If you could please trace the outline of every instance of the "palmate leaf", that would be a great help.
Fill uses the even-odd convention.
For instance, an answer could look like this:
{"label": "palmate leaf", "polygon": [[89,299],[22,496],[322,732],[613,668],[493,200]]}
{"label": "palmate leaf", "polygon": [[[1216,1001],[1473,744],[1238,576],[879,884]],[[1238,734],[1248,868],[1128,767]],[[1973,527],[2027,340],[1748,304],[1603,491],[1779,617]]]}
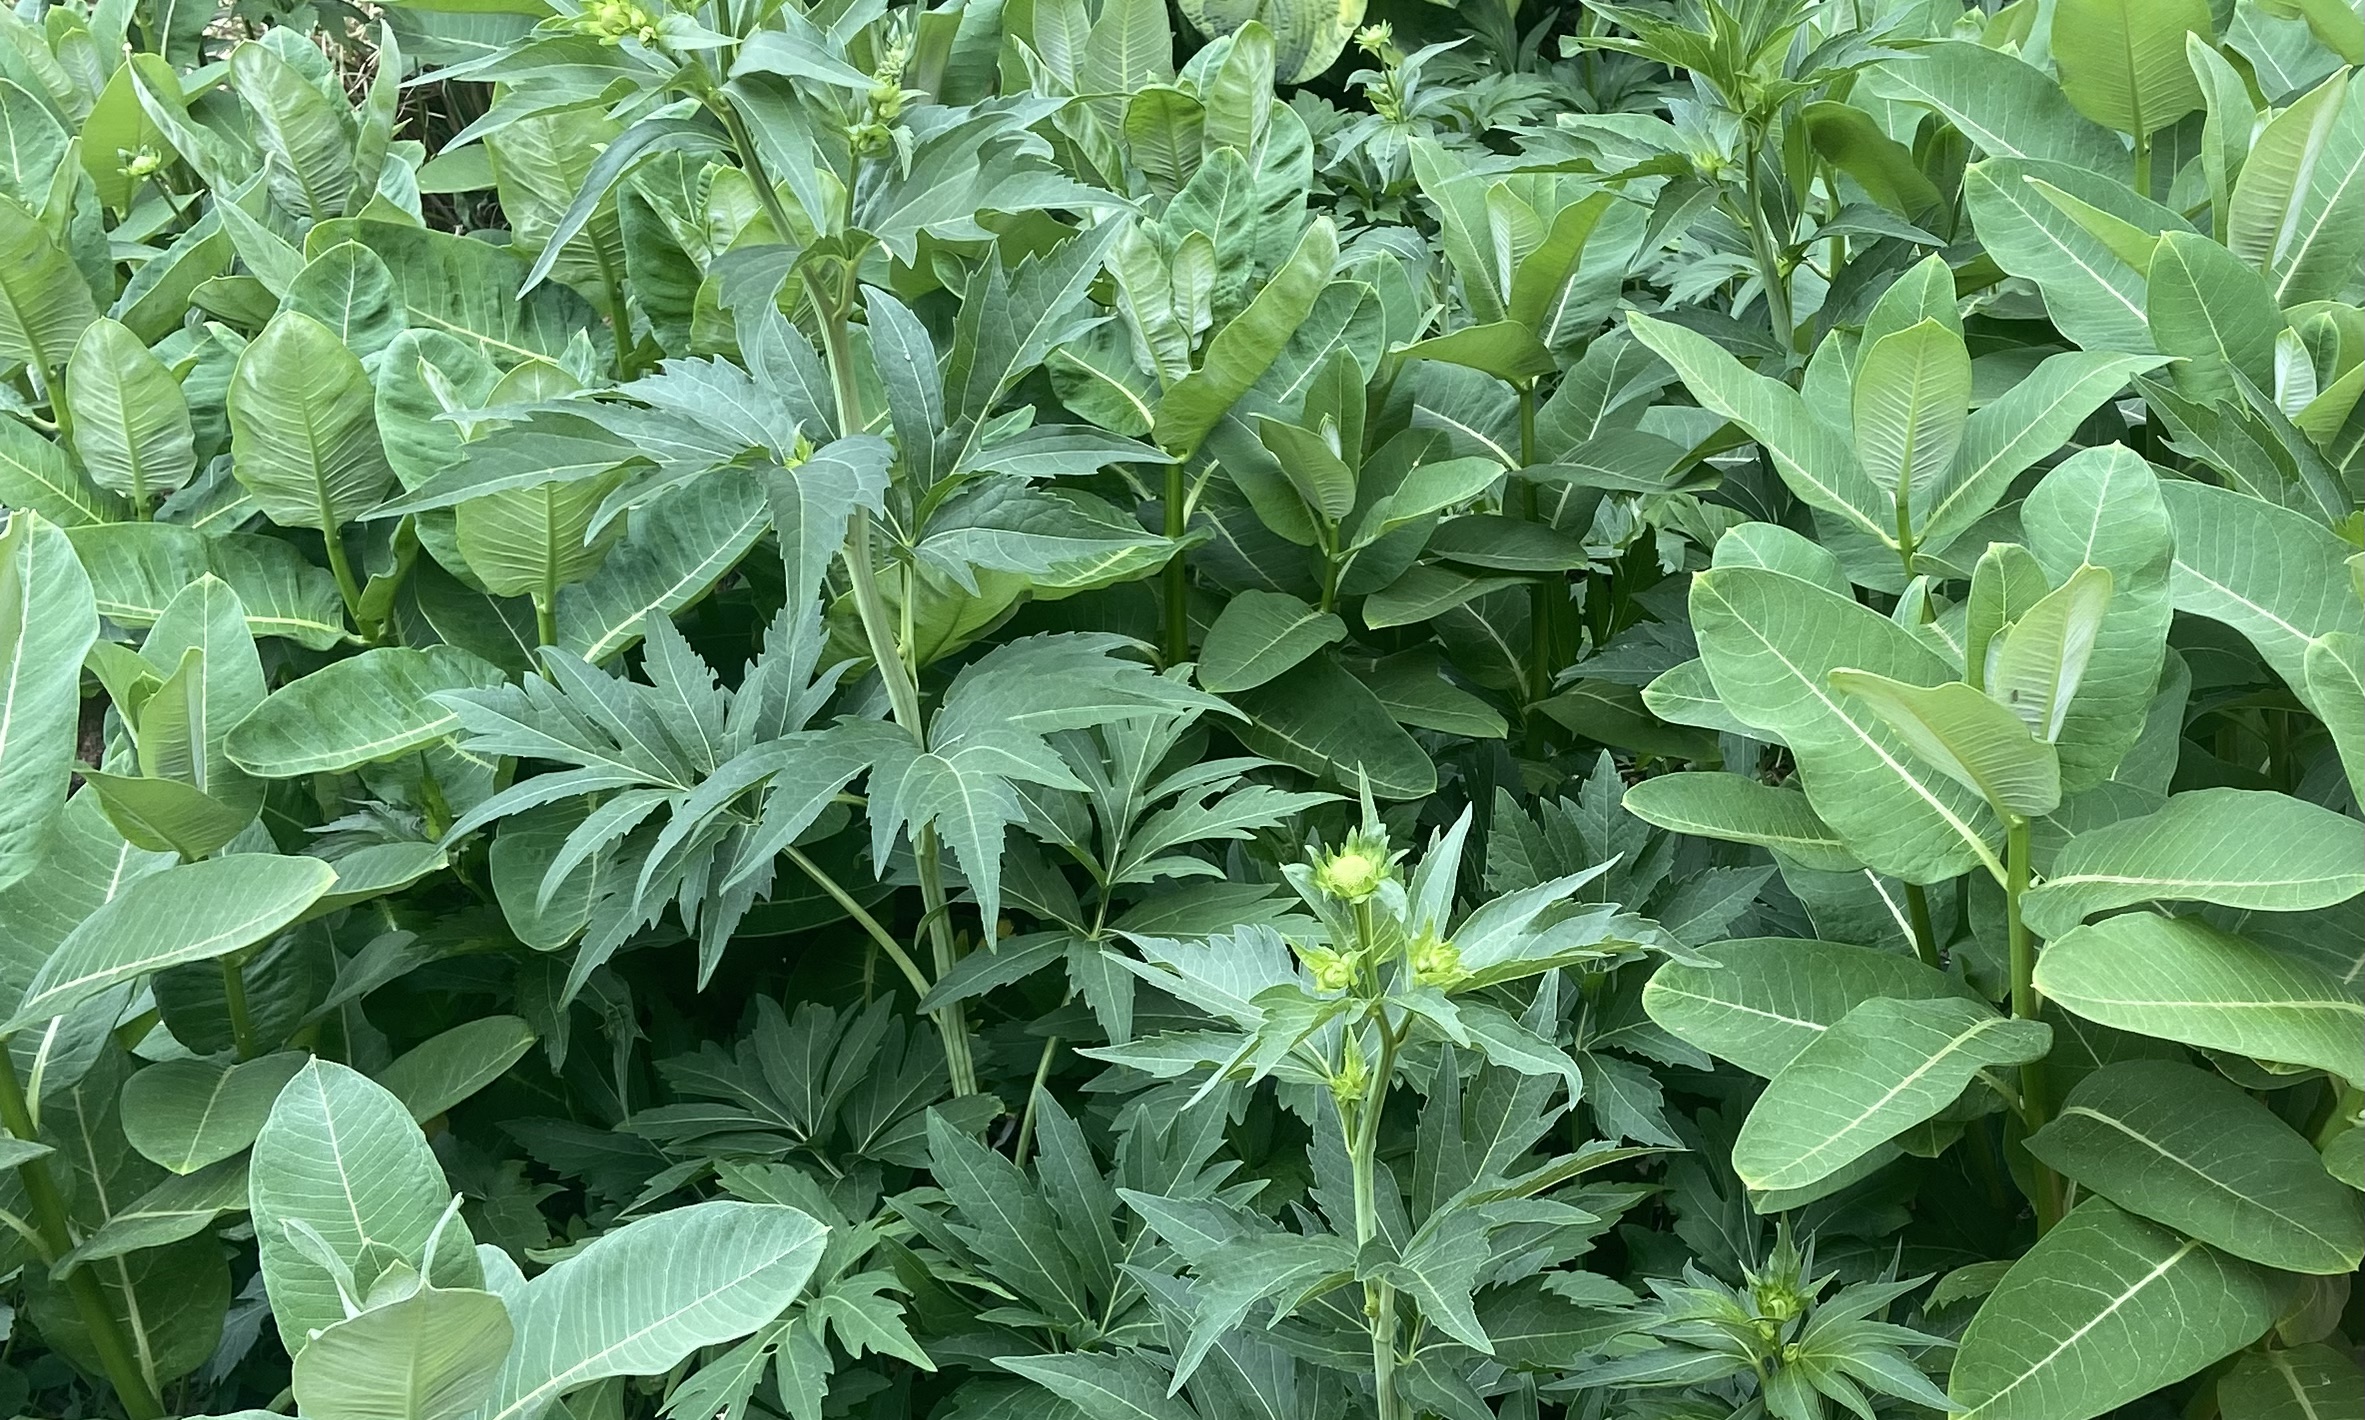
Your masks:
{"label": "palmate leaf", "polygon": [[898,832],[917,838],[923,826],[933,826],[951,846],[987,922],[995,921],[1000,905],[1000,861],[1004,831],[1025,815],[1012,781],[1069,789],[1083,788],[1044,736],[1132,715],[1212,710],[1229,712],[1222,702],[1116,654],[1132,644],[1105,632],[1031,637],[995,649],[956,676],[930,726],[928,748],[882,740],[870,784],[873,861],[884,862]]}
{"label": "palmate leaf", "polygon": [[2019,1259],[1983,1304],[1961,1341],[1951,1370],[1947,1392],[1975,1420],[2088,1420],[2191,1374],[2254,1340],[2274,1322],[2290,1290],[2288,1280],[2126,1213],[2100,1197],[2086,1200]]}

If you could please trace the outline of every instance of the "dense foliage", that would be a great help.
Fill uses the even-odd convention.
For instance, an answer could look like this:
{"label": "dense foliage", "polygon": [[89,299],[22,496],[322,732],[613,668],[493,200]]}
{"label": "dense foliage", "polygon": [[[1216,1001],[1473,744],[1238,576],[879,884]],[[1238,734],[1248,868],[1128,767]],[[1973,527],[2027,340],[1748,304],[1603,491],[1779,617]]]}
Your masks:
{"label": "dense foliage", "polygon": [[1635,0],[1630,4],[1156,0],[423,0],[395,7],[21,0],[0,32],[0,1276],[0,1415],[300,1414],[310,1420],[1657,1420],[2365,1416],[2361,1321],[2365,632],[2365,19],[2340,0]]}

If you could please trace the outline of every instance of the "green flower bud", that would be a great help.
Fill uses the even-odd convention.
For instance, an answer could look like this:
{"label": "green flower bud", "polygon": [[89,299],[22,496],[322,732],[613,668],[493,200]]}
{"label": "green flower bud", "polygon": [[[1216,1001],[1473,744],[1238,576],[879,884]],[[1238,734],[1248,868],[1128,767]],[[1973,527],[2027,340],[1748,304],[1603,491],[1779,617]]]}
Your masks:
{"label": "green flower bud", "polygon": [[1330,948],[1318,947],[1301,950],[1302,963],[1313,977],[1318,989],[1326,991],[1342,991],[1352,987],[1355,975],[1355,967],[1352,959]]}
{"label": "green flower bud", "polygon": [[1325,894],[1350,904],[1366,901],[1396,874],[1385,839],[1358,831],[1349,835],[1345,844],[1317,859],[1314,870],[1314,883]]}
{"label": "green flower bud", "polygon": [[1449,941],[1439,939],[1433,932],[1425,931],[1408,949],[1407,961],[1418,984],[1446,988],[1458,983],[1470,975],[1463,967],[1458,948]]}

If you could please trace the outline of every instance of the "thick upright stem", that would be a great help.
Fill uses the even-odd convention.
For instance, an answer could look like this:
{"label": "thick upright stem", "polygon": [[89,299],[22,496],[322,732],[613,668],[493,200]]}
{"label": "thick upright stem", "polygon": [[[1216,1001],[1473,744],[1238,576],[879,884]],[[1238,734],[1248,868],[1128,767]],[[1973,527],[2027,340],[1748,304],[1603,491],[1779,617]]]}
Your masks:
{"label": "thick upright stem", "polygon": [[[1377,1234],[1377,1134],[1395,1064],[1397,1040],[1383,1006],[1375,1008],[1373,1018],[1379,1029],[1381,1052],[1358,1116],[1350,1150],[1354,1182],[1357,1244],[1360,1250]],[[1383,1280],[1366,1282],[1365,1313],[1369,1325],[1378,1420],[1405,1420],[1394,1374],[1397,1362],[1396,1288]]]}
{"label": "thick upright stem", "polygon": [[235,1052],[240,1061],[253,1060],[262,1053],[243,983],[242,968],[234,955],[218,959],[228,1017],[231,1025]]}
{"label": "thick upright stem", "polygon": [[1789,291],[1780,269],[1778,245],[1767,223],[1760,182],[1760,158],[1766,134],[1751,125],[1744,154],[1747,225],[1751,238],[1754,258],[1765,295],[1771,329],[1787,360],[1795,356],[1795,336]]}
{"label": "thick upright stem", "polygon": [[[131,1420],[153,1420],[165,1412],[137,1361],[114,1313],[108,1305],[91,1270],[85,1265],[70,1272],[63,1283],[118,1401]],[[44,1156],[16,1166],[46,1255],[45,1264],[65,1255],[74,1246],[64,1202]],[[37,1143],[37,1132],[5,1042],[0,1042],[0,1122],[14,1138]]]}
{"label": "thick upright stem", "polygon": [[[872,518],[868,509],[859,509],[851,516],[844,559],[859,619],[896,721],[924,749],[927,738],[916,685],[903,645],[899,645],[876,576]],[[957,960],[935,833],[931,825],[915,834],[914,851],[936,978],[941,981]],[[831,373],[839,433],[846,435],[862,427],[845,305],[821,299],[816,292],[816,303]],[[933,1013],[947,1057],[950,1080],[956,1096],[977,1093],[977,1078],[962,1006],[956,1002]],[[904,604],[908,610],[913,596],[907,586]]]}
{"label": "thick upright stem", "polygon": [[1938,944],[1925,888],[1920,885],[1908,883],[1904,888],[1911,930],[1916,953],[1923,963],[1934,968],[1940,966]]}
{"label": "thick upright stem", "polygon": [[342,541],[340,531],[323,505],[323,536],[328,561],[346,608],[355,621],[356,629],[366,638],[372,637],[373,629],[363,618],[361,608],[361,591]]}
{"label": "thick upright stem", "polygon": [[[1555,588],[1548,580],[1539,580],[1530,587],[1532,702],[1539,703],[1550,695],[1552,675]],[[1531,379],[1517,387],[1521,467],[1532,467],[1536,458],[1537,391],[1535,381]],[[1518,506],[1520,515],[1531,522],[1538,516],[1534,483],[1521,478]]]}
{"label": "thick upright stem", "polygon": [[[2032,1021],[2041,1018],[2042,1002],[2032,982],[2037,948],[2023,917],[2022,900],[2030,885],[2030,825],[2025,817],[2011,814],[2007,821],[2007,915],[2011,976],[2011,1004],[2014,1017]],[[2026,1132],[2032,1134],[2046,1122],[2046,1072],[2042,1058],[2019,1066],[2020,1113]],[[2041,1163],[2031,1160],[2039,1231],[2049,1230],[2061,1217],[2063,1191],[2058,1175]]]}
{"label": "thick upright stem", "polygon": [[[1188,660],[1188,583],[1184,552],[1178,545],[1163,570],[1162,582],[1165,620],[1164,662],[1169,666]],[[1179,461],[1168,466],[1165,477],[1164,533],[1171,540],[1179,540],[1187,530],[1186,483],[1183,465]]]}

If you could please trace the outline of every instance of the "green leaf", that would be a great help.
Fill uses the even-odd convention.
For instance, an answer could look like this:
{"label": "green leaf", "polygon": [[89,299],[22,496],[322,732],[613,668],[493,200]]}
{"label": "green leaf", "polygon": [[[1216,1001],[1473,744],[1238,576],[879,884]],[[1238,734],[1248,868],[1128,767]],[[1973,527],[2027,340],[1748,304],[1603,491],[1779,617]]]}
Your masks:
{"label": "green leaf", "polygon": [[2274,388],[2276,338],[2287,325],[2264,278],[2214,241],[2192,231],[2163,232],[2150,259],[2146,313],[2155,343],[2163,354],[2181,358],[2172,373],[2178,388],[2196,401],[2219,402],[2237,398],[2236,374],[2262,390]]}
{"label": "green leaf", "polygon": [[1693,949],[1692,955],[1713,966],[1671,961],[1659,967],[1645,987],[1642,1002],[1651,1019],[1684,1041],[1768,1079],[1858,1006],[1875,999],[1933,1000],[1966,996],[1967,988],[1907,955],[1810,939],[1753,938],[1728,940]]}
{"label": "green leaf", "polygon": [[399,1098],[414,1119],[424,1122],[443,1114],[498,1079],[536,1042],[537,1034],[526,1021],[513,1015],[481,1016],[446,1030],[399,1056],[376,1074],[378,1083]]}
{"label": "green leaf", "polygon": [[245,1211],[249,1191],[246,1159],[231,1158],[189,1175],[171,1175],[143,1194],[111,1212],[105,1221],[52,1267],[57,1277],[80,1265],[165,1246],[199,1234],[223,1214]]}
{"label": "green leaf", "polygon": [[534,1420],[564,1394],[605,1377],[663,1374],[701,1347],[732,1341],[776,1319],[799,1294],[821,1256],[827,1230],[799,1210],[778,1205],[716,1201],[680,1207],[639,1219],[602,1236],[531,1281],[508,1299],[517,1339],[477,1420]]}
{"label": "green leaf", "polygon": [[334,869],[320,859],[259,854],[243,854],[177,866],[143,878],[98,907],[58,947],[32,979],[23,1004],[2,1030],[11,1032],[49,1020],[110,987],[168,967],[222,957],[264,939],[291,923],[334,883]]}
{"label": "green leaf", "polygon": [[2196,920],[2134,912],[2077,928],[2048,944],[2039,956],[2034,983],[2047,1000],[2101,1025],[2282,1064],[2317,1068],[2354,1083],[2365,1082],[2365,1066],[2357,1047],[2365,1013],[2353,987],[2320,966],[2245,940]]}
{"label": "green leaf", "polygon": [[455,510],[458,546],[470,570],[494,596],[532,596],[552,605],[560,588],[586,580],[601,564],[611,543],[625,531],[623,521],[611,521],[597,533],[593,530],[604,501],[625,476],[620,469],[594,480],[545,482],[535,487],[498,492],[460,502]]}
{"label": "green leaf", "polygon": [[358,359],[324,326],[307,316],[287,311],[275,317],[239,358],[226,398],[235,474],[264,515],[282,526],[333,530],[371,510],[394,481],[375,424],[373,391]]}
{"label": "green leaf", "polygon": [[1884,336],[1866,348],[1858,363],[1853,394],[1854,428],[1857,454],[1867,474],[1909,508],[1919,505],[1923,491],[1937,485],[1952,466],[1966,429],[1972,385],[1970,356],[1960,333],[1934,319],[1927,319]]}
{"label": "green leaf", "polygon": [[1671,365],[1701,406],[1731,421],[1764,447],[1778,474],[1801,501],[1835,515],[1878,541],[1894,543],[1894,502],[1865,471],[1843,434],[1820,421],[1797,393],[1779,381],[1752,372],[1704,336],[1668,322],[1635,315],[1628,321],[1637,339]]}
{"label": "green leaf", "polygon": [[24,878],[39,861],[63,802],[76,749],[82,661],[97,637],[98,623],[91,583],[64,534],[37,513],[17,509],[0,535],[0,889]]}
{"label": "green leaf", "polygon": [[1625,811],[1652,824],[1676,832],[1756,844],[1818,871],[1849,872],[1860,866],[1837,834],[1816,815],[1803,793],[1776,788],[1740,774],[1689,772],[1648,778],[1626,790]]}
{"label": "green leaf", "polygon": [[1971,165],[1964,173],[1964,197],[1975,228],[1990,257],[2006,271],[2037,283],[2055,325],[2086,350],[2149,354],[2153,350],[2146,318],[2146,280],[2105,242],[2048,199],[2032,180],[2038,180],[2150,235],[2183,227],[2182,217],[2130,192],[2111,175],[2126,161],[2122,157],[2099,169],[1999,158]]}
{"label": "green leaf", "polygon": [[2241,1258],[2286,1271],[2331,1275],[2352,1273],[2365,1253],[2365,1231],[2352,1193],[2320,1169],[2315,1149],[2271,1110],[2213,1072],[2165,1060],[2132,1060],[2106,1066],[2080,1081],[2051,1121],[2026,1141],[2031,1154],[2057,1172],[2117,1205]]}
{"label": "green leaf", "polygon": [[39,370],[47,378],[64,366],[84,328],[99,318],[89,285],[37,215],[10,196],[0,195],[0,363],[21,364]]}
{"label": "green leaf", "polygon": [[442,742],[457,726],[457,715],[433,699],[436,692],[497,686],[506,679],[497,667],[453,646],[435,646],[422,650],[382,646],[331,664],[274,692],[229,732],[229,757],[247,772],[268,778],[293,778],[315,773],[340,772],[400,757]]}
{"label": "green leaf", "polygon": [[1167,1377],[1147,1360],[1131,1353],[1102,1353],[1032,1356],[997,1357],[994,1363],[1036,1383],[1068,1403],[1089,1420],[1197,1420],[1196,1412],[1181,1400],[1167,1396]]}
{"label": "green leaf", "polygon": [[529,264],[507,248],[469,236],[433,230],[413,224],[365,217],[321,223],[307,236],[308,245],[320,249],[341,241],[356,241],[377,253],[390,273],[407,327],[437,330],[474,345],[504,371],[527,359],[558,360],[566,354],[570,341],[594,323],[596,315],[585,299],[565,287],[547,284],[521,292]]}
{"label": "green leaf", "polygon": [[2326,727],[2345,767],[2352,794],[2365,803],[2365,669],[2365,641],[2353,633],[2337,632],[2312,640],[2304,656],[2306,701]]}
{"label": "green leaf", "polygon": [[1999,829],[1979,793],[1920,763],[1901,734],[1827,685],[1834,669],[1866,670],[1911,685],[1941,685],[1954,679],[1953,669],[1902,627],[1850,599],[1777,572],[1736,565],[1695,575],[1690,596],[1693,623],[1712,682],[1725,707],[1749,726],[1772,732],[1796,754],[1809,803],[1861,862],[1910,881],[1931,882],[1982,865],[2001,873],[1992,845]]}
{"label": "green leaf", "polygon": [[2035,739],[2012,711],[1980,691],[1959,682],[1931,687],[1908,685],[1865,672],[1838,669],[1829,676],[1832,687],[1863,702],[1928,764],[1979,793],[2002,814],[2037,817],[2051,813],[2061,799],[2058,759],[2049,745]]}
{"label": "green leaf", "polygon": [[1751,1110],[1733,1146],[1732,1167],[1752,1190],[1799,1189],[1826,1177],[1946,1107],[1985,1069],[2042,1058],[2050,1046],[2051,1029],[2040,1023],[2002,1017],[1980,1002],[1950,996],[1916,1000],[1874,998],[1854,1008],[1781,1067]]}
{"label": "green leaf", "polygon": [[[311,1334],[345,1319],[340,1284],[360,1296],[393,1264],[421,1269],[429,1241],[445,1216],[451,1192],[435,1155],[399,1100],[366,1077],[333,1061],[313,1060],[282,1089],[254,1143],[250,1163],[250,1209],[273,1319],[290,1354],[300,1358]],[[437,1250],[436,1280],[451,1285],[455,1273],[474,1286],[475,1260],[468,1250],[465,1229],[451,1222]],[[331,1262],[349,1275],[340,1279]]]}
{"label": "green leaf", "polygon": [[2320,1342],[2244,1354],[2217,1384],[2217,1403],[2226,1420],[2351,1420],[2365,1409],[2357,1399],[2365,1392],[2365,1378],[2354,1359],[2333,1345]]}
{"label": "green leaf", "polygon": [[482,1403],[513,1344],[514,1328],[503,1299],[483,1290],[421,1287],[408,1296],[377,1306],[327,1328],[307,1344],[293,1364],[292,1393],[306,1420],[466,1420]]}
{"label": "green leaf", "polygon": [[1948,1395],[1968,1409],[1968,1420],[2088,1420],[2183,1378],[2247,1344],[2272,1325],[2290,1288],[2282,1278],[2126,1213],[2099,1197],[2083,1202],[2020,1258],[1984,1302],[1962,1338],[1949,1376]]}
{"label": "green leaf", "polygon": [[[651,611],[672,615],[693,605],[727,575],[781,515],[777,492],[768,506],[763,485],[752,475],[736,469],[717,469],[636,509],[629,528],[588,579],[561,587],[557,601],[559,645],[593,663],[605,663],[639,641]],[[810,517],[837,505],[815,503],[802,510]],[[832,545],[843,539],[845,511],[837,519]],[[782,520],[784,549],[792,524]],[[811,554],[812,534],[799,539]]]}
{"label": "green leaf", "polygon": [[115,521],[128,513],[121,500],[90,482],[62,446],[38,434],[15,418],[0,419],[0,505],[35,512],[62,527],[71,528]]}
{"label": "green leaf", "polygon": [[1345,624],[1333,614],[1319,612],[1287,594],[1249,590],[1234,596],[1208,629],[1200,654],[1199,680],[1208,690],[1227,694],[1266,683],[1347,634]]}
{"label": "green leaf", "polygon": [[355,145],[345,111],[263,43],[243,43],[232,52],[231,76],[254,121],[253,134],[265,157],[264,173],[274,199],[291,214],[315,221],[344,215],[353,196],[356,176]]}
{"label": "green leaf", "polygon": [[2088,417],[2120,391],[2131,376],[2158,367],[2162,356],[2077,351],[2052,355],[2018,383],[1970,415],[1957,454],[1945,477],[1926,492],[1915,512],[1920,551],[1940,553],[1995,506],[2014,478],[2069,440]]}
{"label": "green leaf", "polygon": [[2286,683],[2305,694],[2307,649],[2317,638],[2336,633],[2353,633],[2365,615],[2346,563],[2354,549],[2310,517],[2232,491],[2192,481],[2164,482],[2159,489],[2175,530],[2175,557],[2171,583],[2175,609],[2226,623],[2243,634]]}
{"label": "green leaf", "polygon": [[179,383],[138,337],[116,321],[102,319],[85,327],[66,369],[65,382],[74,416],[73,445],[87,475],[100,486],[149,508],[189,481],[197,467],[190,411]]}
{"label": "green leaf", "polygon": [[2102,825],[2075,835],[2057,853],[2045,881],[2023,898],[2023,910],[2032,931],[2047,937],[2060,936],[2095,913],[2149,901],[2198,901],[2267,912],[2293,912],[2333,906],[2365,893],[2365,844],[2351,818],[2305,801],[2274,792],[2221,788],[2173,794],[2158,812]]}
{"label": "green leaf", "polygon": [[1393,800],[1420,798],[1435,791],[1437,772],[1425,751],[1402,729],[1369,689],[1329,658],[1318,656],[1267,682],[1233,697],[1238,709],[1250,718],[1237,732],[1252,750],[1347,788],[1367,781],[1375,797]]}
{"label": "green leaf", "polygon": [[2116,136],[2080,115],[2048,74],[2010,53],[1966,40],[1952,40],[1920,47],[1907,59],[1872,66],[1865,74],[1866,87],[1883,96],[1932,107],[1989,157],[2029,159],[2074,166],[2096,174],[2115,175],[2128,167],[2125,146]]}
{"label": "green leaf", "polygon": [[2137,740],[2160,676],[2165,639],[2171,618],[2170,565],[2174,545],[2171,510],[2162,505],[2169,488],[2142,459],[2118,445],[2077,453],[2047,474],[2021,508],[2026,545],[2060,592],[2063,640],[2056,646],[2051,631],[2028,647],[2034,667],[2056,667],[2043,678],[2061,684],[2075,646],[2068,632],[2082,627],[2084,600],[2096,593],[2090,584],[2073,593],[2064,584],[2095,579],[2085,566],[2107,570],[2109,597],[2082,676],[2074,678],[2076,693],[2052,738],[2061,757],[2064,794],[2073,795],[2108,778]]}
{"label": "green leaf", "polygon": [[1224,414],[1270,367],[1298,326],[1305,322],[1332,273],[1338,254],[1337,234],[1327,218],[1316,218],[1290,256],[1243,311],[1219,331],[1210,342],[1202,365],[1168,391],[1158,406],[1155,435],[1160,444],[1178,457],[1192,453]]}
{"label": "green leaf", "polygon": [[2267,276],[2277,305],[2285,308],[2313,299],[2358,300],[2361,261],[2365,261],[2365,231],[2352,219],[2365,181],[2365,114],[2360,113],[2354,73],[2336,73],[2269,120],[2254,141],[2234,185],[2225,243],[2237,258]]}
{"label": "green leaf", "polygon": [[2124,133],[2144,137],[2202,106],[2202,92],[2184,53],[2188,33],[2209,39],[2215,30],[2207,0],[2060,0],[2052,19],[2052,47],[2064,95],[2085,117]]}
{"label": "green leaf", "polygon": [[225,1063],[194,1059],[161,1061],[138,1070],[124,1084],[121,1100],[122,1125],[126,1138],[142,1155],[177,1174],[188,1175],[242,1152],[255,1141],[282,1087],[308,1062],[303,1052],[289,1051],[242,1063]]}
{"label": "green leaf", "polygon": [[1251,22],[1270,31],[1276,79],[1300,85],[1322,73],[1336,61],[1365,15],[1365,0],[1178,0],[1178,9],[1194,28],[1209,38],[1234,35]]}
{"label": "green leaf", "polygon": [[1987,696],[2019,720],[2035,738],[2050,746],[2060,738],[2102,631],[2113,588],[2109,569],[2082,562],[2062,585],[2042,596],[1986,640],[1981,685]]}

